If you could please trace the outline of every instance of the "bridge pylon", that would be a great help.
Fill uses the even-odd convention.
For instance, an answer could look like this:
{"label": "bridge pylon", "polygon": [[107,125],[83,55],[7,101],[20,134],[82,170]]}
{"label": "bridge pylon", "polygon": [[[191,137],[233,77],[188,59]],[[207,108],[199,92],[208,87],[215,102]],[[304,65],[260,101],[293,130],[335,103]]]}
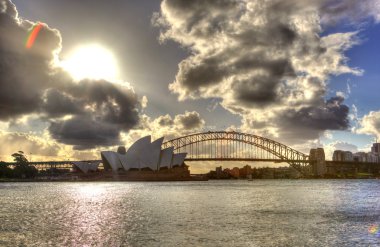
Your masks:
{"label": "bridge pylon", "polygon": [[310,152],[309,158],[311,162],[310,163],[312,169],[312,173],[314,176],[323,177],[327,172],[325,156],[324,149],[322,148],[318,148],[314,149],[311,149]]}

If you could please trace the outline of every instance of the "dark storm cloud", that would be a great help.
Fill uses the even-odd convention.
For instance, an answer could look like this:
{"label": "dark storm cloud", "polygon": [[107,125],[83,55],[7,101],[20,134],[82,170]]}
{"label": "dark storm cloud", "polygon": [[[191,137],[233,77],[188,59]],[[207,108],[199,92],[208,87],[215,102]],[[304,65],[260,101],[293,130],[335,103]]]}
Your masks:
{"label": "dark storm cloud", "polygon": [[102,80],[94,81],[88,80],[84,80],[77,84],[72,84],[67,90],[73,97],[80,98],[83,105],[83,107],[90,106],[92,107],[92,114],[98,115],[99,120],[112,124],[117,124],[122,130],[128,130],[137,124],[139,119],[138,110],[139,102],[136,94],[129,88],[115,84]]}
{"label": "dark storm cloud", "polygon": [[132,89],[125,86],[102,80],[86,80],[75,82],[63,71],[54,65],[61,48],[61,39],[59,31],[50,28],[44,24],[36,39],[35,43],[31,49],[25,48],[25,41],[34,23],[18,18],[17,11],[13,3],[7,0],[0,0],[0,64],[0,120],[14,120],[21,116],[31,114],[38,114],[51,123],[48,129],[53,138],[60,142],[71,145],[78,149],[92,148],[96,146],[116,144],[120,142],[120,132],[130,130],[139,122],[139,110],[140,104],[136,95]]}
{"label": "dark storm cloud", "polygon": [[47,115],[51,117],[59,117],[64,116],[70,114],[79,114],[83,111],[81,103],[77,100],[76,100],[70,95],[66,93],[64,93],[56,89],[48,89],[46,92],[42,105],[42,108]]}
{"label": "dark storm cloud", "polygon": [[120,129],[115,125],[109,124],[96,120],[89,116],[76,116],[71,119],[65,120],[59,120],[52,122],[49,128],[49,131],[54,139],[61,143],[73,145],[75,150],[83,150],[93,148],[97,146],[101,146],[118,145],[120,142]]}
{"label": "dark storm cloud", "polygon": [[74,117],[67,119],[61,119],[53,120],[50,127],[48,129],[54,139],[62,143],[70,145],[74,145],[74,149],[79,149],[81,150],[97,146],[116,145],[120,143],[120,132],[129,130],[138,124],[139,120],[139,113],[138,109],[139,103],[137,97],[131,89],[124,87],[102,80],[95,81],[89,80],[84,80],[77,83],[72,83],[68,82],[64,85],[60,86],[61,91],[53,90],[48,90],[42,109],[48,116],[48,118],[56,118],[70,115]]}
{"label": "dark storm cloud", "polygon": [[204,125],[204,121],[203,120],[200,116],[198,112],[192,111],[194,112],[187,112],[183,115],[178,115],[175,120],[180,123],[183,127],[184,130],[198,129]]}
{"label": "dark storm cloud", "polygon": [[257,77],[253,80],[236,81],[232,88],[234,91],[234,98],[238,100],[242,105],[248,106],[252,106],[267,105],[275,102],[278,100],[278,96],[276,92],[276,84],[278,84],[278,80],[270,80],[265,76],[260,77],[256,76]]}
{"label": "dark storm cloud", "polygon": [[[280,138],[290,145],[298,144],[302,141],[314,140],[318,139],[323,132],[327,130],[346,130],[350,127],[349,118],[349,107],[344,104],[344,98],[340,97],[333,97],[329,99],[315,104],[311,106],[305,106],[298,108],[284,110],[286,111],[276,112],[278,114],[267,119],[257,120],[256,119],[244,118],[244,129],[254,129],[258,131],[269,138],[276,139]],[[277,132],[269,132],[270,128],[275,128]]]}
{"label": "dark storm cloud", "polygon": [[222,79],[230,73],[227,67],[220,63],[222,57],[214,56],[214,57],[205,58],[201,62],[197,62],[189,60],[182,61],[179,65],[179,71],[177,76],[177,80],[181,81],[186,88],[190,90],[196,90],[200,87],[202,87],[214,84],[218,84]]}
{"label": "dark storm cloud", "polygon": [[298,110],[289,111],[283,115],[279,118],[285,125],[289,125],[289,127],[305,126],[306,128],[318,130],[346,130],[349,126],[348,113],[349,115],[349,107],[343,104],[345,98],[339,97],[333,97],[326,101],[323,106],[319,107],[305,107]]}
{"label": "dark storm cloud", "polygon": [[158,129],[162,127],[167,127],[176,128],[177,131],[182,132],[180,133],[185,132],[189,130],[195,130],[203,127],[205,123],[205,122],[201,117],[199,113],[195,111],[189,112],[187,111],[183,114],[175,115],[174,120],[170,115],[166,115],[160,116],[153,121],[152,128],[154,129]]}
{"label": "dark storm cloud", "polygon": [[272,103],[279,102],[281,96],[278,92],[278,86],[284,79],[288,78],[295,77],[295,73],[289,61],[285,59],[273,60],[268,61],[264,59],[258,59],[259,56],[244,56],[237,62],[235,64],[237,70],[242,71],[251,69],[253,70],[258,69],[267,72],[256,75],[251,75],[249,79],[235,80],[232,85],[232,89],[234,93],[234,98],[238,100],[242,105],[251,106],[267,105]]}

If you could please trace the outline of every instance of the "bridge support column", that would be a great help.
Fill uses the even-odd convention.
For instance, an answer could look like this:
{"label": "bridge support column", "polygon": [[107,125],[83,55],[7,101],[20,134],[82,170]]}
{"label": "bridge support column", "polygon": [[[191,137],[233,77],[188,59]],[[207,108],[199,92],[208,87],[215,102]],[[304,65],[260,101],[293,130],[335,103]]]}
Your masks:
{"label": "bridge support column", "polygon": [[326,175],[327,171],[326,164],[324,149],[322,148],[318,148],[316,149],[311,149],[309,158],[312,162],[311,161],[312,171],[314,176],[322,177]]}

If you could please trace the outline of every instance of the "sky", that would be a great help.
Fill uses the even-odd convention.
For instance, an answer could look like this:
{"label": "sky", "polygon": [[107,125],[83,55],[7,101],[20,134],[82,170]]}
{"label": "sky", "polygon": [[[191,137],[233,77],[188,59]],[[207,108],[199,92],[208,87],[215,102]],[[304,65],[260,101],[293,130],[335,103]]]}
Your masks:
{"label": "sky", "polygon": [[[140,1],[112,0],[108,1],[0,0],[0,142],[0,160],[10,160],[12,153],[22,149],[33,160],[99,159],[99,150],[113,150],[119,145],[128,146],[140,137],[151,134],[155,139],[165,135],[166,140],[192,133],[213,130],[231,130],[263,136],[283,143],[305,153],[315,147],[324,147],[329,159],[334,150],[367,151],[375,140],[380,137],[380,56],[380,0],[307,0],[303,1],[287,0],[250,1],[246,0],[184,0]],[[26,45],[29,35],[39,25],[40,29],[31,47]]]}

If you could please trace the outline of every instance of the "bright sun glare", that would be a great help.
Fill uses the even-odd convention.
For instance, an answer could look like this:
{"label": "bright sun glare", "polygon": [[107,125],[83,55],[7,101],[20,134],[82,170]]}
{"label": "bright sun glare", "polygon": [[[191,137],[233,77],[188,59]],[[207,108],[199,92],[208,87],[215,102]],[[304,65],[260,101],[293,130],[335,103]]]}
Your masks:
{"label": "bright sun glare", "polygon": [[108,50],[99,45],[93,44],[79,47],[72,52],[66,60],[62,61],[62,67],[71,74],[71,75],[75,80],[90,79],[96,79],[117,80],[118,70],[116,60],[112,53]]}

